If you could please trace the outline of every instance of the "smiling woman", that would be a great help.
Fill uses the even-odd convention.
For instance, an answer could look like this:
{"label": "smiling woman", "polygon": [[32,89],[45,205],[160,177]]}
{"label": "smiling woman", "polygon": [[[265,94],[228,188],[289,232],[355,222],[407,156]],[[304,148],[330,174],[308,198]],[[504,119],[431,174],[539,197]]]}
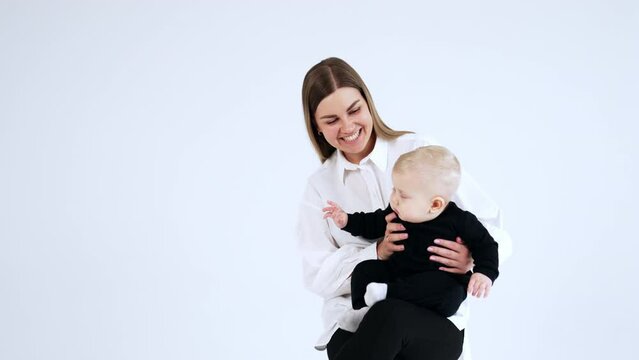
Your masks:
{"label": "smiling woman", "polygon": [[392,139],[411,132],[403,131],[396,131],[388,127],[381,119],[376,110],[369,91],[362,79],[352,67],[342,60],[337,58],[329,58],[319,63],[309,70],[305,77],[302,92],[304,114],[307,130],[312,143],[322,162],[327,159],[338,149],[344,152],[344,156],[352,163],[358,164],[364,156],[372,151],[377,136],[387,139]]}
{"label": "smiling woman", "polygon": [[375,138],[372,132],[372,118],[365,100],[356,88],[346,87],[338,89],[321,101],[316,110],[317,125],[319,133],[331,146],[342,151],[349,162],[357,164],[373,149]]}
{"label": "smiling woman", "polygon": [[[298,228],[298,242],[303,255],[304,277],[307,288],[324,299],[323,317],[326,327],[315,347],[320,350],[326,349],[329,359],[395,359],[398,355],[405,359],[456,359],[461,355],[467,316],[466,301],[453,316],[446,318],[426,309],[401,300],[390,299],[356,310],[351,305],[351,273],[360,262],[372,259],[388,259],[394,252],[403,251],[403,246],[395,243],[406,238],[403,225],[393,222],[394,212],[388,216],[385,237],[374,243],[340,230],[334,223],[325,221],[322,210],[329,200],[337,201],[346,212],[361,211],[369,212],[387,205],[391,196],[391,170],[400,155],[430,143],[412,133],[393,130],[383,123],[377,112],[367,87],[354,69],[341,59],[329,58],[312,67],[306,75],[302,90],[303,108],[308,135],[322,163],[321,167],[310,177],[300,210]],[[475,183],[469,180],[459,188],[454,200],[461,208],[468,204],[468,199],[473,199],[471,211],[477,215],[498,242],[510,242],[507,233],[501,230],[499,209],[484,194]],[[429,258],[443,265],[439,270],[461,274],[466,273],[472,266],[468,248],[458,239],[441,239]]]}

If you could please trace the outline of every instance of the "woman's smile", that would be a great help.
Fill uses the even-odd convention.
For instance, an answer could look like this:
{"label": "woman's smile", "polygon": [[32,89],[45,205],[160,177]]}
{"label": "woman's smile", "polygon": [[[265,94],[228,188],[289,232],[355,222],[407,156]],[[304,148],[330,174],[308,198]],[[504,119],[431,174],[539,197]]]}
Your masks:
{"label": "woman's smile", "polygon": [[361,133],[362,128],[360,126],[360,128],[351,134],[347,136],[343,136],[341,139],[346,142],[348,143],[352,143],[356,141]]}

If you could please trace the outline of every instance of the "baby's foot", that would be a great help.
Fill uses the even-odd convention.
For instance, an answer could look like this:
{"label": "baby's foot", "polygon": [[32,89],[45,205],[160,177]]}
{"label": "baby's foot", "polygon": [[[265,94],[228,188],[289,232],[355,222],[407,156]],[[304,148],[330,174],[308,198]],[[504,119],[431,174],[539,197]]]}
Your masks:
{"label": "baby's foot", "polygon": [[380,301],[386,299],[388,285],[384,283],[378,283],[372,282],[367,285],[366,290],[364,297],[365,302],[367,306],[371,306]]}

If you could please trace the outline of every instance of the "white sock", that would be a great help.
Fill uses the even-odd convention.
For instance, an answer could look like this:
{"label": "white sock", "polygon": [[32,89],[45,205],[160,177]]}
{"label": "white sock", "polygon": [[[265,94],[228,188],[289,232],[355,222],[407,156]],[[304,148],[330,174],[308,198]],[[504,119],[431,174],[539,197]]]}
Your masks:
{"label": "white sock", "polygon": [[384,283],[378,283],[372,282],[367,285],[366,290],[364,297],[365,302],[367,306],[371,306],[380,301],[386,299],[388,285]]}

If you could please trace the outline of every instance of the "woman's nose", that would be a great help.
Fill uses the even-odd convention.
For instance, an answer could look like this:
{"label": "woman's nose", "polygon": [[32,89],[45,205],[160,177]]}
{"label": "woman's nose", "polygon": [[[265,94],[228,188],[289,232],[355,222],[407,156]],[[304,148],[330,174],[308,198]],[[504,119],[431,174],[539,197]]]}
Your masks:
{"label": "woman's nose", "polygon": [[355,122],[347,116],[343,118],[344,119],[342,128],[344,133],[352,132],[355,128]]}

